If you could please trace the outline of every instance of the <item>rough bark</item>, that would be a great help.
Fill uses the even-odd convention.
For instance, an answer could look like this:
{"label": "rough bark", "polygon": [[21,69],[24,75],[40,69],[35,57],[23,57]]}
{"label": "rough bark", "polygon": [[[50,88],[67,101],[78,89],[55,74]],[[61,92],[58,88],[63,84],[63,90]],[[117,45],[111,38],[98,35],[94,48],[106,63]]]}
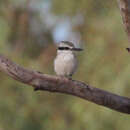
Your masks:
{"label": "rough bark", "polygon": [[109,108],[113,109],[117,111],[125,113],[130,114],[130,99],[126,97],[119,96],[115,94],[113,94],[97,88],[95,88],[89,85],[79,81],[74,80],[70,80],[66,78],[56,76],[52,76],[35,71],[26,69],[14,63],[5,57],[1,55],[0,56],[0,70],[1,70],[14,79],[21,82],[34,87],[34,90],[43,90],[53,92],[63,93],[73,95],[79,97],[97,104],[102,105]]}
{"label": "rough bark", "polygon": [[[126,31],[128,35],[128,39],[130,43],[130,0],[118,0],[119,5],[122,17],[124,26]],[[130,48],[125,48],[129,51],[127,52],[130,52]]]}

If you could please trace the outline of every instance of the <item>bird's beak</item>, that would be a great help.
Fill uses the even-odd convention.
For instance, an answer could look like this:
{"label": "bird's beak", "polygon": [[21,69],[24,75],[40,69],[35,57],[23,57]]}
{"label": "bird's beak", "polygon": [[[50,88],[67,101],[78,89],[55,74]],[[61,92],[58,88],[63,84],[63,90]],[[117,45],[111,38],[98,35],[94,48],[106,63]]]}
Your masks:
{"label": "bird's beak", "polygon": [[73,51],[83,51],[83,49],[79,48],[72,48]]}

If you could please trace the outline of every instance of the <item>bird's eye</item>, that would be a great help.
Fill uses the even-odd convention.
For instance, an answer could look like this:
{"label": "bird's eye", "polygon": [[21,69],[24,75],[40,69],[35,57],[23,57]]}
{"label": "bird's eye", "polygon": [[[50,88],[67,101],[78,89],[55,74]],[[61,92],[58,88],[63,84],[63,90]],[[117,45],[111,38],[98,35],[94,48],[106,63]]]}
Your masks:
{"label": "bird's eye", "polygon": [[63,48],[66,50],[67,50],[71,49],[68,47]]}
{"label": "bird's eye", "polygon": [[70,48],[68,47],[58,47],[58,50],[70,50]]}

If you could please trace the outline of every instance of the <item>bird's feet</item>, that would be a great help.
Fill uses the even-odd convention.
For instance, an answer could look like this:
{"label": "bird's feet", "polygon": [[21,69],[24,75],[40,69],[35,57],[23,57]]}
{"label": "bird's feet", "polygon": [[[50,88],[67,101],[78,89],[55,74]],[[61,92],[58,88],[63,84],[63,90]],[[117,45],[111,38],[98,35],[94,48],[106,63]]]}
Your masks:
{"label": "bird's feet", "polygon": [[68,75],[70,76],[66,75],[64,76],[62,75],[58,76],[64,79],[72,80],[72,76]]}

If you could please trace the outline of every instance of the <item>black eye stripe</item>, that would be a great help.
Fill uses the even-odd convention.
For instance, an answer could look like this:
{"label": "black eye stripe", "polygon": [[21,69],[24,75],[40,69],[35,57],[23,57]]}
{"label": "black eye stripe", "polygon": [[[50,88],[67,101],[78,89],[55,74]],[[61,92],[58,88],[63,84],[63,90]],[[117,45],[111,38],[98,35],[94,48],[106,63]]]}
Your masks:
{"label": "black eye stripe", "polygon": [[70,50],[70,48],[68,47],[58,47],[58,50]]}

